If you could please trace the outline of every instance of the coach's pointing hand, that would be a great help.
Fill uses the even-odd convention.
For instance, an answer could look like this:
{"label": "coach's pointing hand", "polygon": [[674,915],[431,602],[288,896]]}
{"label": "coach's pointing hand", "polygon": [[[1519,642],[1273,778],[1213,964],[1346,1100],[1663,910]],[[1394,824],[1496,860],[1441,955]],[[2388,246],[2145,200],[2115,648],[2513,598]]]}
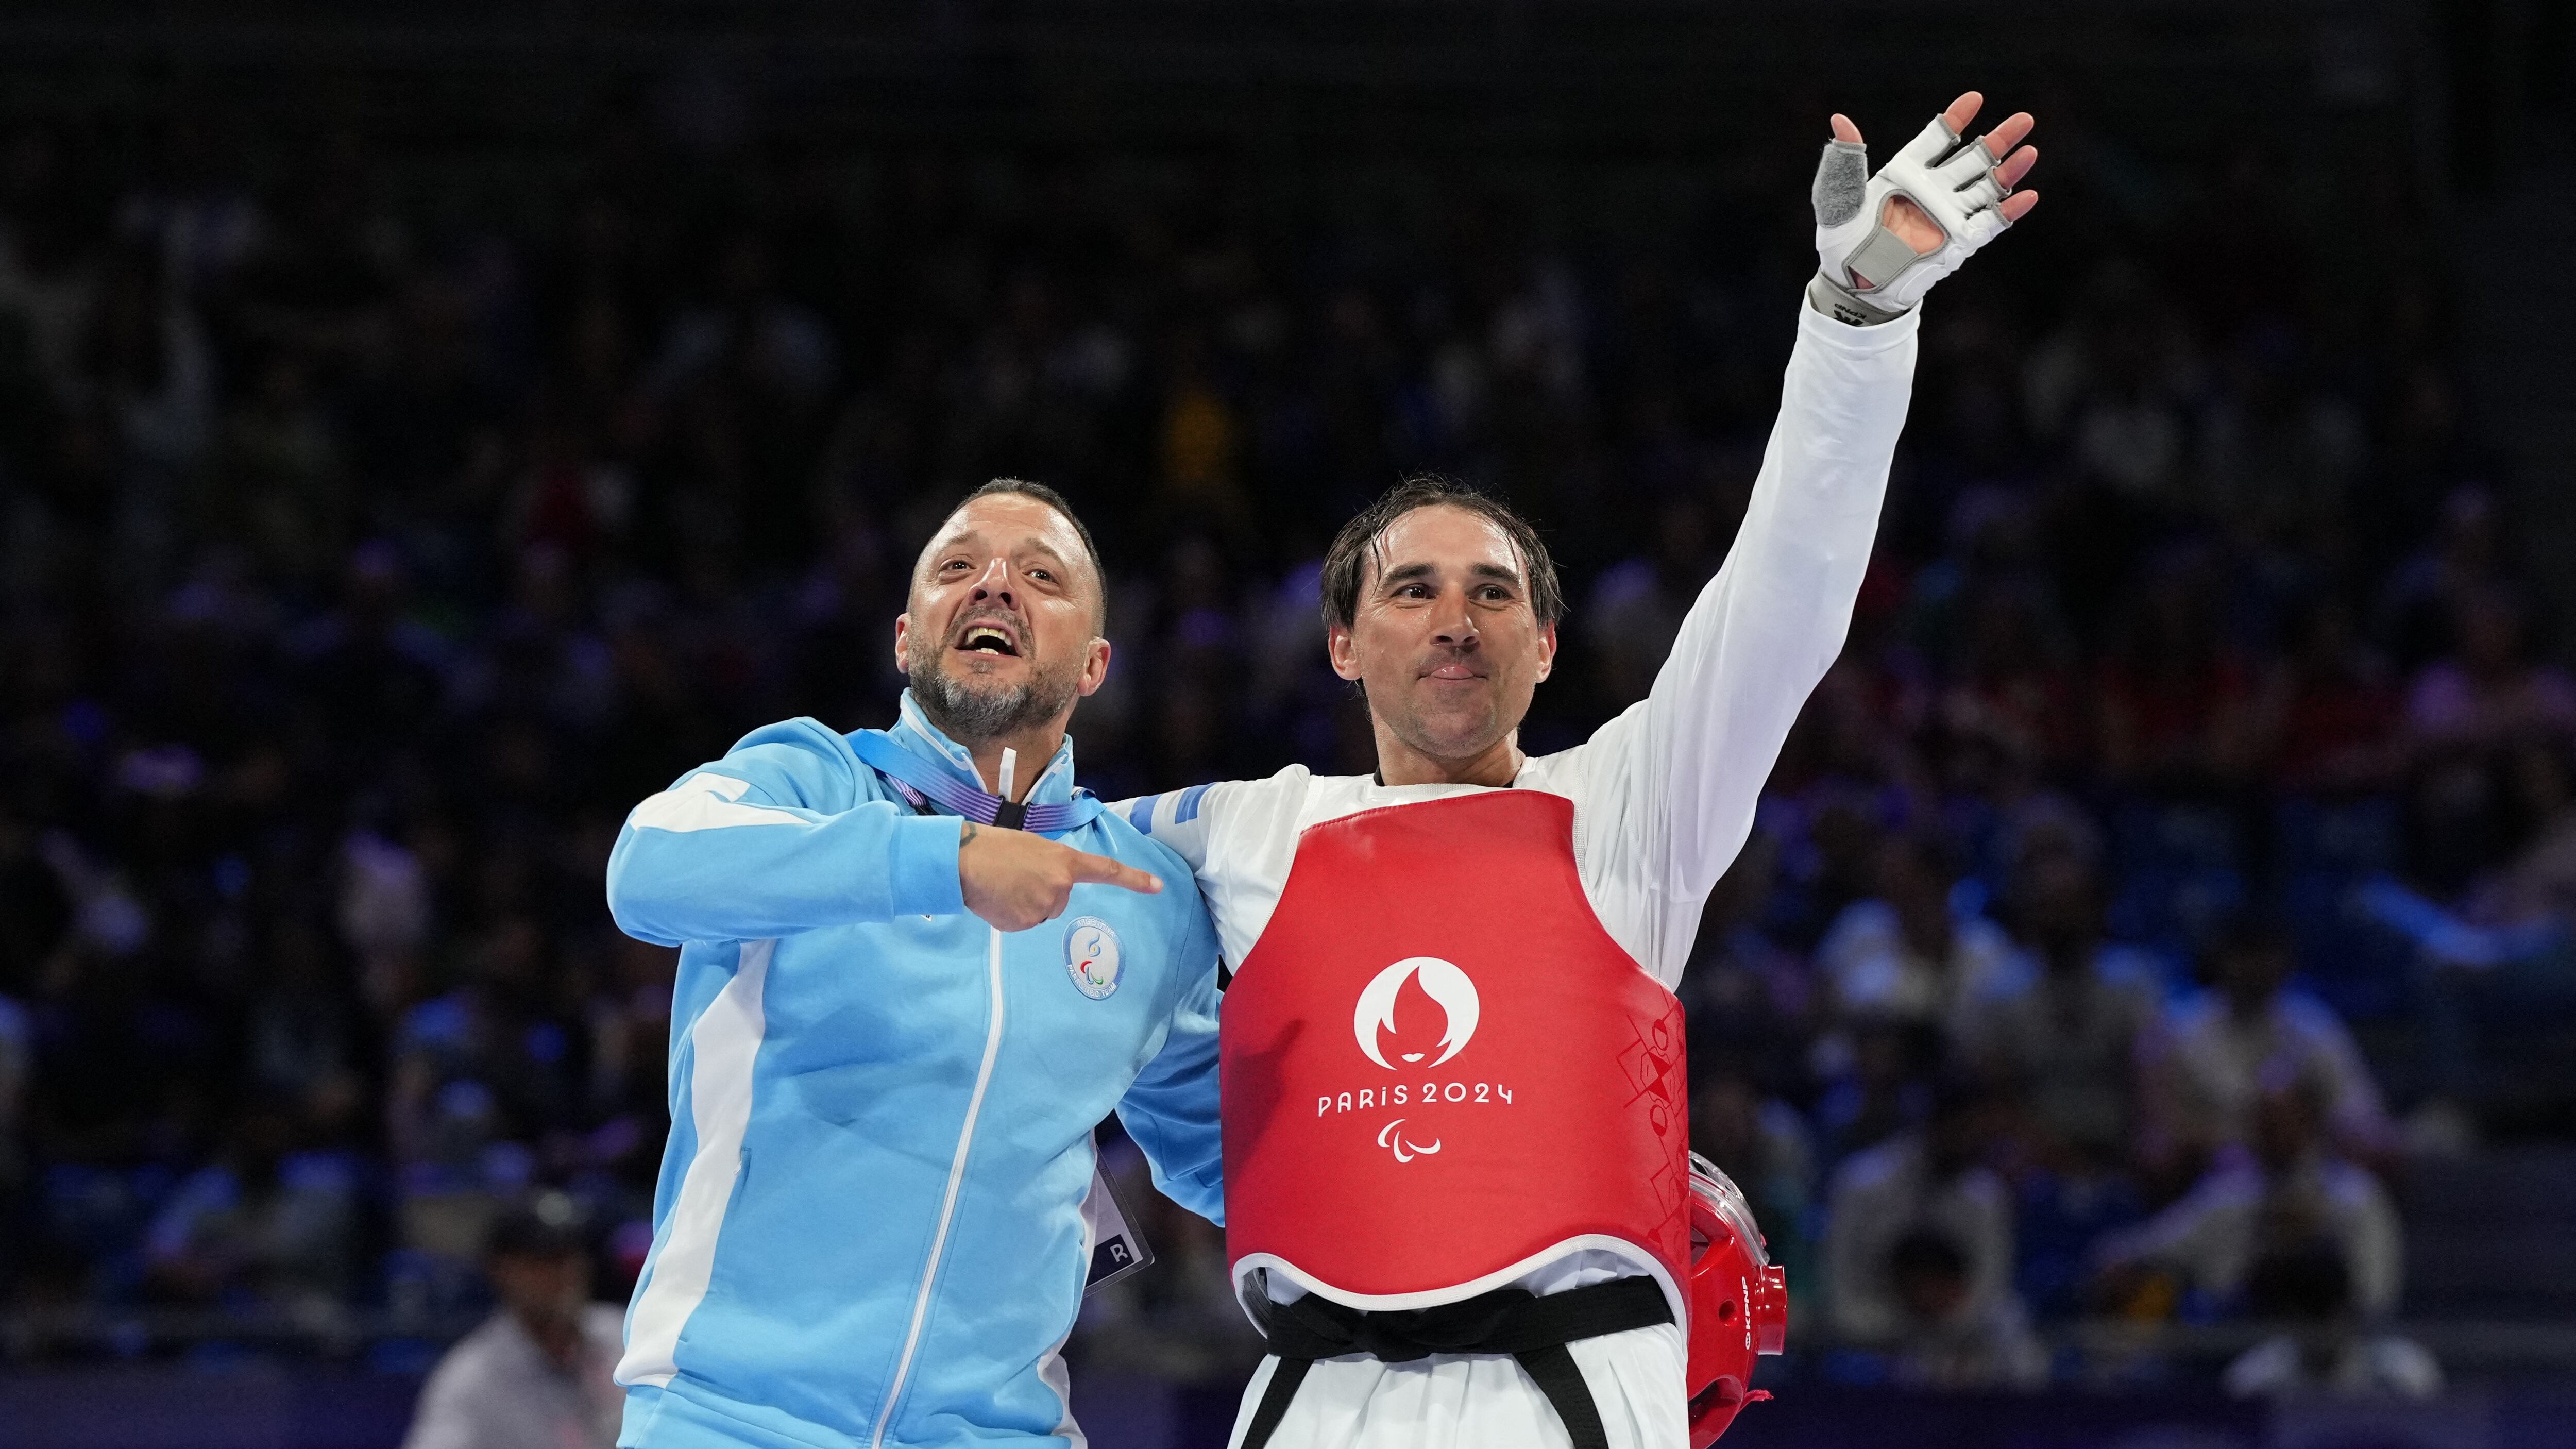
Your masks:
{"label": "coach's pointing hand", "polygon": [[1066,909],[1073,886],[1084,883],[1102,883],[1145,894],[1157,894],[1163,889],[1159,878],[1104,856],[1084,852],[1031,833],[964,822],[959,858],[960,881],[966,908],[999,930],[1014,933],[1059,916]]}

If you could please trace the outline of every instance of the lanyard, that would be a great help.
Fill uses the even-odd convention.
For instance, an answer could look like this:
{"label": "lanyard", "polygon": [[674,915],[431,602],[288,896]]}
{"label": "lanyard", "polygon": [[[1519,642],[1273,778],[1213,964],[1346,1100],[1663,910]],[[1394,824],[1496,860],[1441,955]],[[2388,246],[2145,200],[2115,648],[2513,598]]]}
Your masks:
{"label": "lanyard", "polygon": [[1065,832],[1089,823],[1104,809],[1096,797],[1080,791],[1070,801],[1029,805],[1008,801],[960,781],[939,766],[904,749],[883,731],[859,731],[846,736],[859,758],[890,781],[914,806],[935,805],[973,822],[1048,834]]}

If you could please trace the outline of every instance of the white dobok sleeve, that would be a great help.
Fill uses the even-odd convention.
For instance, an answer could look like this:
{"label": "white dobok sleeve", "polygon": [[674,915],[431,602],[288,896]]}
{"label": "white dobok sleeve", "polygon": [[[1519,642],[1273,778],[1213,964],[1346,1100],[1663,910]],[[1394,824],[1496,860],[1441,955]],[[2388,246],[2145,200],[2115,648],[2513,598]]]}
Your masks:
{"label": "white dobok sleeve", "polygon": [[1586,890],[1613,937],[1669,986],[1677,983],[1692,944],[1705,898],[1748,837],[1761,788],[1803,704],[1841,649],[1871,552],[1892,457],[1909,403],[1919,312],[1867,329],[1838,322],[1801,305],[1798,339],[1785,375],[1781,407],[1741,528],[1724,564],[1689,610],[1649,693],[1581,745],[1538,762],[1524,780],[1575,800],[1578,864]]}
{"label": "white dobok sleeve", "polygon": [[1232,782],[1211,782],[1179,790],[1131,798],[1110,804],[1106,809],[1125,818],[1141,832],[1176,851],[1196,873],[1206,867],[1213,816],[1205,810],[1211,796],[1232,789]]}
{"label": "white dobok sleeve", "polygon": [[1290,765],[1271,777],[1197,785],[1183,790],[1122,801],[1109,807],[1151,838],[1168,846],[1190,864],[1217,928],[1220,955],[1229,968],[1239,970],[1267,924],[1293,864],[1297,840],[1296,822],[1311,775],[1303,766]]}

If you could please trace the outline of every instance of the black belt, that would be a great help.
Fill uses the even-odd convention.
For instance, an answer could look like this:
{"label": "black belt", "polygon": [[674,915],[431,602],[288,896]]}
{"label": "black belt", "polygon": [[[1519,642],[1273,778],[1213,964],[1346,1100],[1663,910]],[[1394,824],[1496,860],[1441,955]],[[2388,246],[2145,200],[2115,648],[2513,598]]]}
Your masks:
{"label": "black belt", "polygon": [[1673,1321],[1670,1304],[1653,1278],[1629,1277],[1540,1297],[1516,1288],[1498,1289],[1457,1303],[1424,1309],[1372,1312],[1351,1308],[1311,1294],[1286,1304],[1261,1300],[1258,1323],[1279,1361],[1242,1440],[1241,1449],[1265,1449],[1314,1360],[1362,1353],[1393,1364],[1437,1354],[1508,1354],[1516,1358],[1562,1419],[1575,1449],[1609,1449],[1594,1399],[1566,1343]]}

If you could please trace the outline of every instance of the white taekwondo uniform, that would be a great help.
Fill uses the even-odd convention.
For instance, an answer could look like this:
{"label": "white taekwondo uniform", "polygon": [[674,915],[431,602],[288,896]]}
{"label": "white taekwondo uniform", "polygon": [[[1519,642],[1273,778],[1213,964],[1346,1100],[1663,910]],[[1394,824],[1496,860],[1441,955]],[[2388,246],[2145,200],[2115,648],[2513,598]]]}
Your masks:
{"label": "white taekwondo uniform", "polygon": [[[1868,327],[1849,326],[1802,305],[1779,414],[1741,530],[1726,562],[1691,609],[1649,694],[1573,749],[1526,761],[1512,788],[1570,801],[1572,877],[1607,939],[1669,994],[1691,949],[1706,895],[1748,837],[1759,793],[1802,704],[1840,650],[1872,548],[1892,455],[1908,406],[1919,314]],[[1253,960],[1313,828],[1358,814],[1498,793],[1473,786],[1381,787],[1369,777],[1320,777],[1294,765],[1267,779],[1210,784],[1112,807],[1191,862],[1216,922],[1223,957],[1241,973],[1275,963]],[[1569,1434],[1535,1383],[1508,1354],[1437,1354],[1396,1364],[1357,1354],[1315,1361],[1270,1443],[1300,1449],[1535,1449],[1569,1444]],[[1686,1442],[1685,1336],[1678,1321],[1569,1343],[1613,1446],[1678,1449]],[[1512,1284],[1542,1295],[1641,1273],[1673,1286],[1651,1252],[1597,1239],[1513,1263]],[[1265,1256],[1254,1266],[1236,1249],[1238,1288],[1287,1304],[1310,1290],[1360,1309],[1385,1307]],[[1403,910],[1443,913],[1443,882],[1426,878],[1410,889]],[[1246,1205],[1235,1193],[1236,1126],[1228,1100],[1229,1217],[1239,1222]],[[1256,1374],[1244,1398],[1247,1419],[1280,1361],[1272,1357]],[[1352,1061],[1381,1055],[1371,1044],[1338,1041]]]}

